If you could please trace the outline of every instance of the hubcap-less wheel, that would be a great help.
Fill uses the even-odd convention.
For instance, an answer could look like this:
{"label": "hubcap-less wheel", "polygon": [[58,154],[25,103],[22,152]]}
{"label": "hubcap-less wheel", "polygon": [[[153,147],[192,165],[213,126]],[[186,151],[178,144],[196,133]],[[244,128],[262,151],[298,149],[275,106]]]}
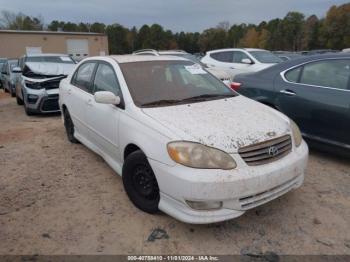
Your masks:
{"label": "hubcap-less wheel", "polygon": [[141,196],[145,198],[150,200],[154,200],[157,199],[159,190],[158,187],[157,183],[152,171],[148,166],[144,165],[138,165],[135,169],[133,175],[133,185],[137,193]]}
{"label": "hubcap-less wheel", "polygon": [[133,203],[137,207],[143,211],[149,213],[155,213],[158,211],[158,207],[160,199],[159,187],[156,178],[150,165],[145,154],[141,150],[137,150],[127,156],[124,163],[122,173],[122,177],[125,190],[129,198]]}

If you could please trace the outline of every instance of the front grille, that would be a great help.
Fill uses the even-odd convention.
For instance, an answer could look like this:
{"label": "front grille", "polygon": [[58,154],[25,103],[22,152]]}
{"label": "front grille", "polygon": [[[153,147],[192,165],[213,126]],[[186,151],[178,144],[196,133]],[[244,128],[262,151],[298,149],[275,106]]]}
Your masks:
{"label": "front grille", "polygon": [[48,99],[44,100],[41,107],[41,111],[46,112],[48,112],[59,111],[59,107],[58,98],[54,99]]}
{"label": "front grille", "polygon": [[257,194],[244,197],[239,199],[239,202],[242,210],[247,210],[263,204],[268,202],[286,193],[292,189],[298,182],[298,177],[294,177],[294,178],[278,186]]}
{"label": "front grille", "polygon": [[281,158],[287,155],[291,151],[292,147],[292,141],[290,135],[286,135],[281,137],[245,147],[239,148],[238,152],[244,161],[250,166],[255,166],[269,163]]}

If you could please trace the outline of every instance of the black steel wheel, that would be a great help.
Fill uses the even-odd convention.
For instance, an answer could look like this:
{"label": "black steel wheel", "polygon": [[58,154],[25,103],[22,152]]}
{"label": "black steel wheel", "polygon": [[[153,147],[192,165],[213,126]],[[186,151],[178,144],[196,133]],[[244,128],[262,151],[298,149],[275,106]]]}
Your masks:
{"label": "black steel wheel", "polygon": [[158,207],[160,198],[159,189],[157,181],[153,171],[145,155],[141,150],[137,150],[129,155],[125,161],[123,168],[123,173],[122,175],[124,187],[127,193],[129,198],[133,203],[137,207],[143,211],[150,213],[155,213],[159,211]]}

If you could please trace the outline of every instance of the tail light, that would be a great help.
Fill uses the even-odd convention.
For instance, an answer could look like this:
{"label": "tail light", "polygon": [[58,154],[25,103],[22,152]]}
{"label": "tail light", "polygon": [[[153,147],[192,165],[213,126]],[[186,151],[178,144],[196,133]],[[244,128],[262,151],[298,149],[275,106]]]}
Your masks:
{"label": "tail light", "polygon": [[232,89],[236,91],[242,86],[242,84],[237,82],[231,82],[230,86],[231,88]]}

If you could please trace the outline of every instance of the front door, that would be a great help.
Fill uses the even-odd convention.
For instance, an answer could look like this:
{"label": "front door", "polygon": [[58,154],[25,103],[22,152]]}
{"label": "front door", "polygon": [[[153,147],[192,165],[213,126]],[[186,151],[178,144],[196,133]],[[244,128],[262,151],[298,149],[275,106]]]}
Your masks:
{"label": "front door", "polygon": [[75,126],[75,130],[79,135],[88,140],[88,127],[87,122],[86,113],[88,106],[88,101],[93,100],[92,89],[92,81],[94,72],[97,65],[96,62],[87,62],[80,65],[76,71],[72,79],[69,87],[66,91],[67,93],[65,96],[68,109]]}
{"label": "front door", "polygon": [[286,72],[284,80],[280,78],[276,81],[275,86],[277,88],[278,94],[276,103],[280,110],[296,121],[304,134],[330,142],[345,144],[350,146],[350,113],[350,59],[333,59],[331,60],[326,60],[309,63]]}
{"label": "front door", "polygon": [[[87,122],[89,126],[90,139],[102,152],[110,157],[115,161],[119,161],[120,159],[118,142],[119,120],[122,109],[114,105],[97,103],[93,98],[88,103],[87,112]],[[106,62],[100,62],[98,65],[93,83],[93,93],[101,91],[109,91],[122,98],[121,91],[118,80],[112,65]]]}

